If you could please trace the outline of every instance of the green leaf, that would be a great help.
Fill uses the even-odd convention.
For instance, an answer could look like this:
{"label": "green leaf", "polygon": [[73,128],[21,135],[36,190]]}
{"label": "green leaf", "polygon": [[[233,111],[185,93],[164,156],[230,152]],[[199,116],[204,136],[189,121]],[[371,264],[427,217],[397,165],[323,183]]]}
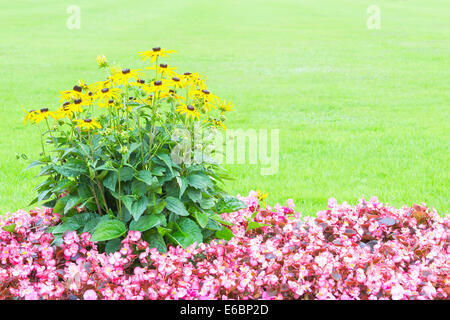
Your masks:
{"label": "green leaf", "polygon": [[207,188],[208,187],[212,186],[212,183],[209,177],[204,174],[191,174],[193,175],[188,176],[188,184],[194,188],[203,190]]}
{"label": "green leaf", "polygon": [[206,209],[205,210],[213,208],[215,205],[215,199],[213,198],[204,198],[200,200],[199,203],[202,209]]}
{"label": "green leaf", "polygon": [[121,240],[120,238],[116,238],[106,242],[105,249],[105,253],[108,254],[116,252],[120,249],[121,245]]}
{"label": "green leaf", "polygon": [[147,209],[148,199],[146,196],[142,196],[137,200],[132,203],[130,213],[133,217],[134,220],[138,220],[145,211]]}
{"label": "green leaf", "polygon": [[222,213],[226,213],[238,211],[238,210],[247,208],[247,204],[244,202],[234,197],[227,195],[218,200],[217,206],[216,204],[217,213],[221,214]]}
{"label": "green leaf", "polygon": [[15,230],[16,224],[14,223],[12,224],[6,225],[2,227],[3,230],[11,233],[15,232]]}
{"label": "green leaf", "polygon": [[166,203],[166,208],[170,211],[178,215],[183,216],[188,216],[189,214],[184,205],[180,200],[174,197],[168,197],[165,199]]}
{"label": "green leaf", "polygon": [[150,186],[153,186],[158,184],[158,180],[156,177],[152,176],[151,172],[147,170],[140,170],[136,176],[136,177],[138,180],[143,182]]}
{"label": "green leaf", "polygon": [[151,248],[155,248],[161,253],[166,253],[167,251],[167,247],[163,237],[161,236],[159,232],[154,229],[152,229],[145,232],[144,232],[143,236],[144,240],[148,243]]}
{"label": "green leaf", "polygon": [[175,245],[179,245],[184,248],[186,248],[193,244],[194,242],[193,238],[192,238],[188,235],[185,233],[180,231],[176,231],[176,232],[169,234],[171,233],[167,233],[166,235]]}
{"label": "green leaf", "polygon": [[122,167],[119,170],[120,181],[129,181],[133,178],[134,174],[134,169],[130,167],[126,166]]}
{"label": "green leaf", "polygon": [[118,181],[118,173],[114,171],[110,171],[106,177],[103,181],[103,186],[108,189],[114,192],[115,192],[117,183]]}
{"label": "green leaf", "polygon": [[132,180],[131,190],[134,195],[141,196],[145,194],[147,190],[147,184],[141,181],[135,180],[133,182]]}
{"label": "green leaf", "polygon": [[141,217],[136,221],[132,221],[130,225],[130,230],[134,230],[138,231],[143,232],[160,225],[161,224],[165,223],[165,216],[163,215],[145,215]]}
{"label": "green leaf", "polygon": [[181,198],[185,191],[188,185],[186,178],[182,177],[176,177],[176,179],[180,189],[179,197]]}
{"label": "green leaf", "polygon": [[224,230],[216,231],[215,236],[219,239],[223,239],[228,241],[229,240],[234,237],[234,236],[231,230],[227,228],[222,229]]}
{"label": "green leaf", "polygon": [[189,189],[188,188],[187,193],[188,197],[194,202],[199,202],[202,198],[202,194],[200,190],[192,189],[193,188]]}
{"label": "green leaf", "polygon": [[67,201],[65,206],[64,209],[64,214],[65,214],[70,210],[77,205],[82,202],[82,199],[80,197],[73,195],[68,195]]}
{"label": "green leaf", "polygon": [[127,229],[124,223],[118,220],[107,220],[98,224],[92,236],[91,241],[95,242],[100,241],[104,241],[114,239],[120,237],[126,233]]}
{"label": "green leaf", "polygon": [[259,228],[266,226],[269,226],[269,224],[264,224],[253,221],[250,221],[248,222],[247,231]]}
{"label": "green leaf", "polygon": [[207,223],[205,227],[205,229],[219,231],[224,229],[224,227],[219,224],[219,223],[214,220],[208,218]]}
{"label": "green leaf", "polygon": [[76,221],[70,220],[57,225],[53,230],[52,233],[55,234],[61,234],[65,232],[66,231],[74,231],[78,230],[81,227]]}
{"label": "green leaf", "polygon": [[194,217],[197,221],[200,226],[200,227],[205,228],[207,224],[208,220],[208,218],[207,214],[204,213],[199,211],[195,211],[193,215]]}
{"label": "green leaf", "polygon": [[62,166],[54,166],[55,171],[56,171],[63,176],[68,177],[76,178],[82,174],[87,173],[87,167],[84,161],[83,161],[79,159],[72,159],[68,161]]}
{"label": "green leaf", "polygon": [[189,218],[181,218],[177,223],[181,230],[182,231],[190,236],[193,240],[199,244],[203,242],[203,236],[200,228],[196,222]]}
{"label": "green leaf", "polygon": [[161,166],[156,166],[152,169],[151,173],[156,176],[163,176],[164,172],[166,171],[165,167]]}

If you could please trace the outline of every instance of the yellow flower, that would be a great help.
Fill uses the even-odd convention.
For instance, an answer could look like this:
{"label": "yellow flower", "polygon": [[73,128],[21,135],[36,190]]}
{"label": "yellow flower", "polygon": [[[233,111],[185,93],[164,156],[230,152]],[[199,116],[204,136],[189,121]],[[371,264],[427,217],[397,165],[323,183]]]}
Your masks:
{"label": "yellow flower", "polygon": [[266,205],[265,202],[266,197],[267,199],[268,193],[265,193],[259,190],[257,190],[257,195],[258,201],[263,201],[261,202],[265,205],[264,206]]}
{"label": "yellow flower", "polygon": [[127,68],[123,69],[118,72],[114,72],[112,76],[110,76],[110,78],[114,84],[119,85],[128,85],[131,79],[139,79],[139,78],[144,75],[140,72],[140,69],[131,70]]}
{"label": "yellow flower", "polygon": [[99,106],[105,107],[108,106],[110,100],[120,100],[120,96],[121,90],[120,88],[111,88],[105,87],[100,90],[99,90],[95,96],[96,97],[94,98],[99,100]]}
{"label": "yellow flower", "polygon": [[209,123],[213,126],[217,128],[221,127],[222,128],[225,130],[227,130],[227,128],[223,122],[224,121],[217,120],[219,119],[210,118],[207,120],[204,121]]}
{"label": "yellow flower", "polygon": [[170,81],[170,85],[176,88],[177,89],[181,89],[185,87],[186,86],[186,82],[184,81],[182,81],[181,76],[177,75],[175,75],[168,81]]}
{"label": "yellow flower", "polygon": [[105,55],[102,54],[97,56],[96,61],[99,66],[99,68],[104,68],[108,66],[108,62],[105,56]]}
{"label": "yellow flower", "polygon": [[75,119],[74,121],[79,124],[75,125],[81,129],[88,130],[95,130],[95,128],[101,128],[101,126],[99,122],[95,119]]}
{"label": "yellow flower", "polygon": [[36,118],[39,113],[40,112],[36,110],[32,110],[28,111],[28,112],[23,109],[23,110],[26,114],[24,120],[24,122],[30,121],[29,122],[32,124],[36,122]]}
{"label": "yellow flower", "polygon": [[150,62],[153,63],[159,57],[164,57],[171,53],[175,53],[177,51],[172,50],[168,50],[162,49],[160,47],[156,47],[151,50],[146,51],[142,52],[139,52],[139,54],[144,62],[150,59]]}
{"label": "yellow flower", "polygon": [[146,69],[153,70],[155,70],[163,76],[161,77],[165,77],[170,78],[176,76],[177,74],[174,70],[177,68],[173,67],[172,67],[166,64],[159,64],[159,66],[155,65],[151,67],[147,67]]}
{"label": "yellow flower", "polygon": [[168,91],[169,89],[169,85],[172,83],[168,80],[163,79],[165,80],[160,80],[154,81],[148,85],[146,85],[142,86],[144,92],[149,93],[155,93],[155,95],[163,91]]}
{"label": "yellow flower", "polygon": [[48,108],[43,108],[39,110],[39,113],[38,111],[36,115],[35,113],[34,119],[35,123],[39,123],[44,120],[48,119],[50,117],[55,118],[55,116],[54,112],[50,112]]}
{"label": "yellow flower", "polygon": [[160,97],[161,99],[168,98],[173,98],[177,100],[177,101],[184,100],[185,100],[185,98],[177,94],[174,90],[170,89],[169,91],[161,92]]}
{"label": "yellow flower", "polygon": [[180,103],[180,104],[176,109],[176,111],[180,114],[185,114],[188,118],[191,117],[198,120],[201,116],[201,114],[197,111],[195,107],[191,105],[187,105],[184,103]]}
{"label": "yellow flower", "polygon": [[226,112],[232,111],[234,107],[234,105],[229,102],[226,102],[224,99],[217,104],[217,108],[222,112],[222,114]]}

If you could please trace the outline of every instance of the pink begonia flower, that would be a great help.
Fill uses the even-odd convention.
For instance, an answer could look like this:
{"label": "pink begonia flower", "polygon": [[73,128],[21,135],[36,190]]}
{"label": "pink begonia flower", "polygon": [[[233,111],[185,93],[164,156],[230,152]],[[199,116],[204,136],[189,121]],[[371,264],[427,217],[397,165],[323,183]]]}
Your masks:
{"label": "pink begonia flower", "polygon": [[288,199],[287,202],[288,207],[292,208],[293,210],[295,207],[294,200],[292,199]]}
{"label": "pink begonia flower", "polygon": [[391,296],[393,300],[399,300],[403,299],[405,292],[404,288],[399,284],[396,284],[395,286],[391,288]]}
{"label": "pink begonia flower", "polygon": [[335,207],[337,204],[337,200],[334,198],[329,198],[328,203],[328,207],[331,208]]}
{"label": "pink begonia flower", "polygon": [[88,291],[87,289],[83,295],[83,299],[86,300],[97,300],[98,298],[97,294],[94,290],[90,289]]}

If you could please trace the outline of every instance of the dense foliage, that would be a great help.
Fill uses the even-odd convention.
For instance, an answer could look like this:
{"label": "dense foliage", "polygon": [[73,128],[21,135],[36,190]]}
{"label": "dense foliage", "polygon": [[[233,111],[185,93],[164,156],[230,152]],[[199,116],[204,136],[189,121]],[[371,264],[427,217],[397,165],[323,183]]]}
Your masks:
{"label": "dense foliage", "polygon": [[[303,219],[294,210],[294,203],[290,200],[287,207],[261,208],[256,193],[251,193],[249,197],[243,199],[249,207],[232,213],[222,214],[222,218],[234,224],[231,229],[235,235],[230,241],[217,240],[186,248],[171,246],[166,254],[150,248],[139,231],[129,231],[118,252],[108,254],[99,252],[89,233],[64,232],[62,245],[51,245],[54,237],[45,230],[58,223],[60,216],[50,209],[43,209],[6,214],[0,222],[0,298],[5,299],[247,299],[449,299],[450,289],[449,269],[450,261],[449,233],[450,221],[448,216],[443,217],[422,205],[397,209],[384,205],[374,198],[369,201],[361,200],[356,206],[338,205],[334,199],[329,200],[329,209],[318,213],[316,217],[307,216]],[[251,222],[267,225],[252,229]]]}
{"label": "dense foliage", "polygon": [[174,68],[159,60],[174,51],[157,48],[140,53],[142,60],[151,64],[143,70],[110,66],[104,55],[97,58],[98,65],[108,73],[107,79],[88,85],[81,80],[70,90],[61,92],[60,107],[54,111],[44,108],[27,112],[25,119],[41,129],[42,137],[42,157],[29,166],[41,166],[39,176],[46,178],[37,187],[38,195],[33,202],[41,202],[63,216],[61,224],[51,229],[57,245],[62,243],[62,235],[66,230],[91,233],[93,241],[100,241],[99,247],[109,253],[118,250],[120,242],[129,230],[139,231],[150,245],[164,253],[168,242],[185,247],[219,237],[229,239],[232,235],[224,229],[220,213],[233,211],[246,207],[241,201],[226,194],[219,185],[228,176],[223,168],[212,159],[215,151],[210,148],[210,141],[218,129],[225,129],[225,113],[231,110],[233,106],[208,91],[204,76],[188,72],[179,75]]}

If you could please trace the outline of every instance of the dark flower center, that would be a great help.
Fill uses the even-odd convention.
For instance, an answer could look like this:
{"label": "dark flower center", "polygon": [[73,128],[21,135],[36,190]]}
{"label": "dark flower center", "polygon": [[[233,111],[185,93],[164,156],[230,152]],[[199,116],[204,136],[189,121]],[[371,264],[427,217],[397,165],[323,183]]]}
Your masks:
{"label": "dark flower center", "polygon": [[109,99],[111,100],[107,100],[109,101],[107,102],[111,104],[115,102],[114,101],[113,99]]}
{"label": "dark flower center", "polygon": [[130,73],[130,69],[126,68],[128,69],[123,69],[122,72],[124,74],[126,74]]}
{"label": "dark flower center", "polygon": [[145,82],[146,81],[142,79],[138,79],[137,82],[141,84],[144,84]]}
{"label": "dark flower center", "polygon": [[130,95],[129,100],[135,100],[135,97],[131,96]]}
{"label": "dark flower center", "polygon": [[88,92],[88,95],[91,96],[94,94],[92,92]]}
{"label": "dark flower center", "polygon": [[100,91],[103,93],[105,93],[109,91],[109,88],[104,88]]}
{"label": "dark flower center", "polygon": [[196,109],[191,105],[188,105],[187,108],[188,110],[193,111]]}
{"label": "dark flower center", "polygon": [[173,77],[172,80],[176,82],[179,82],[181,80],[179,78],[175,77]]}
{"label": "dark flower center", "polygon": [[187,76],[188,76],[192,74],[193,73],[187,72],[183,74]]}
{"label": "dark flower center", "polygon": [[161,51],[161,48],[159,47],[155,47],[151,49],[153,50],[151,51],[156,52]]}
{"label": "dark flower center", "polygon": [[82,88],[80,86],[76,85],[73,87],[73,90],[77,92],[81,92],[82,90]]}
{"label": "dark flower center", "polygon": [[44,113],[49,111],[49,109],[47,108],[43,108],[39,110],[41,111],[39,112]]}
{"label": "dark flower center", "polygon": [[211,93],[207,90],[203,89],[202,91],[204,94],[208,94]]}
{"label": "dark flower center", "polygon": [[65,106],[66,106],[70,104],[70,102],[66,102],[62,105]]}
{"label": "dark flower center", "polygon": [[154,85],[157,86],[161,86],[162,85],[162,81],[154,81]]}
{"label": "dark flower center", "polygon": [[90,123],[93,121],[90,119],[85,119],[84,122],[86,123]]}
{"label": "dark flower center", "polygon": [[75,104],[80,104],[82,101],[82,99],[77,99],[75,100],[74,101]]}
{"label": "dark flower center", "polygon": [[166,64],[160,64],[160,67],[162,68],[166,68],[169,66]]}

